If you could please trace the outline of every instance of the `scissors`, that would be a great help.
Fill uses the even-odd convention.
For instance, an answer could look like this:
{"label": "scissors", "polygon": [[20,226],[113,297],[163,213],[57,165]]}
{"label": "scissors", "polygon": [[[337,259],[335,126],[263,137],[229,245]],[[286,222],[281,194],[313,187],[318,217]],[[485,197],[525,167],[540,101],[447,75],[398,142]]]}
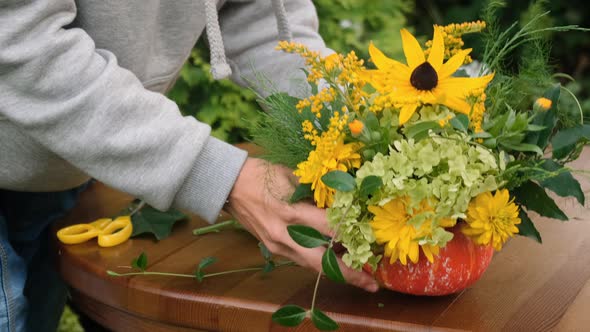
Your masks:
{"label": "scissors", "polygon": [[109,218],[102,218],[90,223],[73,225],[62,228],[57,233],[57,237],[62,243],[69,244],[76,244],[85,242],[95,237],[98,237],[98,244],[102,247],[110,247],[115,246],[124,242],[130,238],[133,229],[130,216],[120,216],[113,220]]}

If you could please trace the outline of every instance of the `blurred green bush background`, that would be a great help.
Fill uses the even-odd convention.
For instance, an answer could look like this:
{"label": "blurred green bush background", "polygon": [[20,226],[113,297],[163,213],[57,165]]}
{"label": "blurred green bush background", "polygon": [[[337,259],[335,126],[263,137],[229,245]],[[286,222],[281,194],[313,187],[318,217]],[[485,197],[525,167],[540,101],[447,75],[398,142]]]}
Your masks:
{"label": "blurred green bush background", "polygon": [[[405,0],[387,1],[365,0],[314,0],[320,19],[320,32],[329,47],[339,52],[346,52],[353,50],[364,59],[368,58],[367,49],[369,41],[373,42],[388,55],[399,59],[402,55],[399,33],[400,28],[407,27],[425,40],[432,34],[432,24],[443,24],[476,20],[487,0]],[[214,136],[232,143],[243,141],[248,138],[247,120],[254,119],[260,110],[254,94],[247,89],[241,88],[228,80],[214,81],[209,73],[208,51],[203,43],[198,43],[194,49],[189,59],[183,68],[176,84],[170,92],[169,97],[177,102],[184,114],[191,115],[212,126]],[[576,80],[570,83],[567,79],[561,79],[562,83],[578,96],[584,110],[586,121],[590,120],[590,33],[568,32],[566,37],[554,36],[551,61],[557,72],[564,72]],[[569,1],[546,1],[546,8],[551,11],[551,18],[556,25],[576,24],[590,28],[590,10],[585,1]],[[519,19],[518,15],[531,3],[527,1],[511,1],[504,12],[503,22],[509,23]],[[64,332],[82,331],[77,321],[77,317],[69,309],[64,312],[59,331]],[[571,109],[577,109],[574,100],[566,96],[560,102]]]}
{"label": "blurred green bush background", "polygon": [[[424,40],[432,34],[432,24],[444,24],[475,20],[488,0],[409,0],[387,1],[361,0],[314,0],[320,20],[320,32],[329,47],[339,52],[346,52],[353,50],[364,59],[368,58],[367,47],[371,40],[388,55],[399,58],[402,54],[398,30],[403,27],[408,27]],[[199,43],[193,51],[176,84],[170,92],[169,97],[177,102],[184,114],[191,115],[212,126],[214,136],[232,143],[244,141],[248,137],[247,120],[255,119],[260,109],[252,92],[239,87],[228,80],[214,81],[209,73],[208,51],[203,43]],[[572,32],[567,34],[567,38],[553,38],[552,63],[558,72],[566,73],[576,80],[572,82],[561,78],[562,83],[579,97],[587,118],[590,118],[590,36],[582,32]],[[590,26],[590,11],[583,1],[546,1],[546,8],[551,11],[552,23],[558,25],[577,24],[583,26]],[[527,1],[511,1],[501,20],[507,24],[519,19],[518,15],[531,3]],[[569,109],[578,110],[572,98],[565,96],[560,102]]]}
{"label": "blurred green bush background", "polygon": [[[250,120],[255,119],[260,109],[256,102],[255,94],[247,89],[240,88],[229,80],[214,81],[209,72],[210,67],[208,63],[209,53],[204,43],[199,42],[193,51],[187,64],[182,68],[179,78],[168,96],[177,102],[184,114],[191,115],[212,126],[212,135],[223,140],[233,143],[244,141],[248,136],[246,119]],[[340,52],[355,50],[360,57],[367,58],[367,48],[369,41],[373,41],[384,51],[391,55],[401,54],[401,45],[398,31],[407,24],[406,16],[414,11],[413,0],[382,1],[366,0],[316,0],[315,3],[320,21],[320,33],[330,48]]]}

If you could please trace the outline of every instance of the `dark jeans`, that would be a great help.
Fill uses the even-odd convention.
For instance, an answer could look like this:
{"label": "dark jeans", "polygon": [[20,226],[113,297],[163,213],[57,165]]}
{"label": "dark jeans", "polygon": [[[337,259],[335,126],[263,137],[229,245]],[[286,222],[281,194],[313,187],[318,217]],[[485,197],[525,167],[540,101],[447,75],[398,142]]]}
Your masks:
{"label": "dark jeans", "polygon": [[49,232],[51,223],[60,218],[76,204],[79,194],[88,186],[86,184],[77,188],[61,192],[39,193],[19,192],[0,190],[0,331],[55,331],[65,304],[67,292],[66,286],[52,265],[49,244]]}

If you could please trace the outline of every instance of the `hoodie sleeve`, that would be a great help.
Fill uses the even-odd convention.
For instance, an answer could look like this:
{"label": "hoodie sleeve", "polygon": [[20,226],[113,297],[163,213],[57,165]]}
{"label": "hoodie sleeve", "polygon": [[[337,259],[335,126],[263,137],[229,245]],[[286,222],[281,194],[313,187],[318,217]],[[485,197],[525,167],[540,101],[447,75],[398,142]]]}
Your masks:
{"label": "hoodie sleeve", "polygon": [[[226,54],[230,62],[232,70],[232,80],[243,86],[253,86],[264,95],[269,93],[272,89],[288,92],[293,95],[301,97],[308,94],[308,86],[301,68],[305,67],[302,59],[297,54],[289,54],[275,50],[279,40],[278,36],[277,21],[270,0],[229,0],[219,13],[222,36],[225,43]],[[318,17],[314,6],[310,0],[289,0],[285,2],[287,17],[294,42],[301,43],[313,50],[319,51],[324,56],[333,53],[325,44],[318,32]],[[269,80],[273,86],[265,87],[261,76]]]}
{"label": "hoodie sleeve", "polygon": [[157,208],[164,210],[172,206],[190,210],[210,221],[215,220],[246,158],[246,153],[209,136],[210,128],[206,125],[181,115],[176,104],[162,95],[148,91],[132,73],[118,66],[116,57],[108,51],[96,48],[93,41],[84,30],[69,27],[76,15],[75,0],[7,0],[0,5],[0,114],[42,145],[84,172],[108,185],[140,198]]}

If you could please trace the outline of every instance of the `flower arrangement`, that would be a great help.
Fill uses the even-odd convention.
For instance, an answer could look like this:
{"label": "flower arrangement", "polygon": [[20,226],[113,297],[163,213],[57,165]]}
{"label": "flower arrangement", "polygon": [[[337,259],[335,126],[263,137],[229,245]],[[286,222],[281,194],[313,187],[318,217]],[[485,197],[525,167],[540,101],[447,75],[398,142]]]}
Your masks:
{"label": "flower arrangement", "polygon": [[[368,47],[370,58],[367,64],[353,53],[322,56],[300,44],[283,41],[276,48],[305,58],[307,79],[313,93],[307,98],[299,99],[277,92],[263,100],[268,110],[254,130],[254,141],[264,149],[268,160],[292,167],[300,183],[290,200],[312,199],[319,208],[327,208],[328,219],[335,236],[328,242],[315,230],[301,225],[289,226],[289,233],[295,241],[307,247],[327,245],[322,271],[332,280],[343,281],[335,260],[333,244],[338,242],[345,248],[342,259],[350,268],[372,271],[386,287],[415,294],[442,295],[465,288],[483,273],[494,251],[499,251],[510,238],[520,234],[541,241],[541,236],[528,216],[529,211],[560,220],[568,220],[545,189],[561,196],[572,196],[582,204],[585,198],[579,184],[565,164],[577,158],[590,137],[590,126],[585,124],[581,109],[560,109],[559,100],[562,93],[575,100],[575,96],[556,81],[547,60],[548,48],[544,38],[548,32],[581,29],[575,26],[552,27],[543,24],[547,15],[538,4],[532,4],[527,20],[502,30],[494,19],[498,5],[492,2],[481,21],[434,27],[432,38],[422,45],[406,28],[400,31],[405,59],[391,59],[372,43]],[[433,268],[453,242],[460,240],[470,244],[485,260],[473,279],[458,285],[433,289],[419,289],[392,284],[386,274],[395,271],[397,280],[404,274],[420,273],[419,269]],[[305,316],[305,309],[287,305],[274,314],[275,322],[296,326]],[[474,62],[470,55],[473,49],[465,48],[464,35],[477,33],[481,42],[481,62]],[[319,327],[330,319],[311,310],[312,321]]]}

